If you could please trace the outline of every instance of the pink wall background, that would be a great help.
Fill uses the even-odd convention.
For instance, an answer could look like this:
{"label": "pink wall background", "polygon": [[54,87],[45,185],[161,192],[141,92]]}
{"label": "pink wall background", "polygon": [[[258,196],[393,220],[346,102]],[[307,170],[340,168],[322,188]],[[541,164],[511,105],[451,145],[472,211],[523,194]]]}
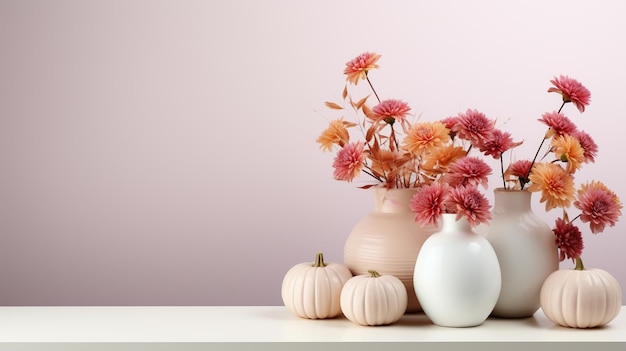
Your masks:
{"label": "pink wall background", "polygon": [[[587,165],[579,179],[599,177],[626,201],[623,162],[624,101],[626,22],[625,1],[290,1],[286,0],[182,1],[31,1],[0,0],[0,305],[281,305],[280,286],[284,273],[296,263],[311,261],[316,252],[323,251],[328,261],[342,261],[343,242],[353,225],[372,208],[372,195],[351,185],[332,180],[332,154],[321,152],[314,140],[335,115],[323,107],[323,101],[339,99],[344,84],[343,63],[364,51],[383,53],[380,70],[372,74],[381,95],[407,100],[424,118],[437,119],[474,107],[508,125],[515,138],[527,141],[517,152],[520,158],[533,153],[545,130],[536,118],[558,107],[558,96],[546,93],[551,77],[565,73],[583,82],[592,92],[592,103],[582,116],[570,105],[564,111],[597,141],[600,151],[595,164]],[[598,237],[585,232],[585,264],[611,272],[626,289],[626,218]],[[544,214],[535,197],[536,210],[552,224],[554,214]]]}

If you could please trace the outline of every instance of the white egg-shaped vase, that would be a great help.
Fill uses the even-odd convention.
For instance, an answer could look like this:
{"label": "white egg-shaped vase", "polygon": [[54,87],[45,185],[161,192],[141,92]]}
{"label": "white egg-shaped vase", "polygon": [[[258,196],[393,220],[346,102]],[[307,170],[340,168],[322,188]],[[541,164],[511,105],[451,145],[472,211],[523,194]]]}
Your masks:
{"label": "white egg-shaped vase", "polygon": [[456,214],[442,214],[442,229],[432,235],[425,241],[417,258],[414,271],[414,281],[415,291],[424,312],[435,325],[450,327],[469,327],[481,325],[491,313],[500,293],[501,279],[499,262],[495,252],[488,240],[483,236],[476,233],[464,218],[456,220]]}

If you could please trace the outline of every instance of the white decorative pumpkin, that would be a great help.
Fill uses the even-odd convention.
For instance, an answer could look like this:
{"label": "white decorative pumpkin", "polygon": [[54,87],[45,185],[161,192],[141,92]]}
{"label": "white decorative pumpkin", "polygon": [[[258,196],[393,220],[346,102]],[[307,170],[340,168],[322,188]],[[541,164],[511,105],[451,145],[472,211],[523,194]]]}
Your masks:
{"label": "white decorative pumpkin", "polygon": [[619,283],[610,273],[600,269],[569,269],[565,270],[558,270],[549,275],[542,286],[540,293],[540,305],[546,317],[555,323],[563,326],[577,328],[592,328],[607,324],[617,316],[621,309],[622,293]]}
{"label": "white decorative pumpkin", "polygon": [[300,317],[311,319],[319,319],[332,318],[341,314],[340,300],[340,296],[343,285],[352,277],[352,273],[345,265],[336,263],[324,263],[323,255],[320,251],[316,256],[315,262],[311,263],[301,263],[294,266],[288,271],[284,277],[282,284],[281,293],[282,299],[285,305],[291,312]]}
{"label": "white decorative pumpkin", "polygon": [[385,325],[393,323],[400,319],[404,314],[406,310],[408,302],[408,297],[406,289],[402,281],[398,278],[392,275],[380,275],[377,271],[370,270],[368,275],[361,275],[355,276],[346,282],[341,293],[340,299],[342,312],[346,318],[355,323],[368,326]]}

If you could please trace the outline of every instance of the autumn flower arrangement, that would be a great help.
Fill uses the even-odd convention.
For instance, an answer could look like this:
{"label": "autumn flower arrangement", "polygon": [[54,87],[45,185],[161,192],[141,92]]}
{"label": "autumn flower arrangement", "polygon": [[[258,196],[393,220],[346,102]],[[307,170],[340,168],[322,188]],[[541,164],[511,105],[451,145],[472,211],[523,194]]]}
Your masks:
{"label": "autumn flower arrangement", "polygon": [[[508,190],[523,190],[541,193],[540,203],[544,203],[547,212],[557,208],[562,209],[562,215],[555,220],[554,231],[561,261],[567,258],[575,260],[577,269],[584,269],[581,257],[584,246],[581,232],[575,222],[588,223],[591,233],[597,234],[615,225],[621,213],[622,205],[617,195],[601,182],[594,180],[582,184],[576,189],[574,176],[583,164],[595,161],[599,149],[591,136],[578,128],[561,110],[570,102],[583,114],[590,101],[590,91],[577,81],[567,76],[554,77],[548,93],[557,93],[563,98],[559,110],[545,113],[538,120],[548,128],[532,160],[523,159],[513,162],[505,169],[503,154],[522,144],[513,140],[511,134],[496,127],[496,123],[477,110],[470,109],[455,116],[435,121],[422,121],[411,113],[408,103],[398,99],[381,99],[370,80],[369,72],[378,68],[381,55],[366,52],[345,63],[346,82],[342,93],[343,103],[326,102],[326,106],[333,110],[350,112],[355,119],[346,121],[343,117],[332,120],[317,140],[322,150],[336,152],[333,164],[335,180],[351,182],[364,173],[375,182],[360,187],[383,186],[387,188],[418,188],[417,194],[410,200],[410,208],[415,214],[415,220],[422,225],[437,224],[442,213],[456,213],[458,217],[465,217],[472,226],[487,222],[491,219],[489,203],[477,186],[487,188],[491,167],[479,157],[469,154],[475,150],[482,156],[499,160],[503,189]],[[367,82],[372,93],[358,99],[352,98],[351,89],[362,81]],[[580,213],[571,219],[568,213],[572,206]],[[372,94],[375,99],[373,107],[369,104]],[[353,140],[356,133],[361,140]]]}
{"label": "autumn flower arrangement", "polygon": [[[576,189],[575,180],[576,173],[584,164],[594,162],[599,149],[591,136],[576,126],[562,111],[566,104],[572,103],[582,114],[590,102],[590,91],[576,80],[567,76],[559,76],[552,79],[548,92],[557,93],[563,98],[558,111],[547,112],[538,120],[547,126],[547,130],[532,160],[523,159],[511,163],[502,174],[505,189],[527,190],[541,193],[540,203],[545,203],[546,212],[556,209],[562,209],[562,214],[556,219],[553,230],[559,250],[560,261],[570,258],[576,263],[576,269],[583,270],[584,266],[581,257],[584,246],[581,230],[575,222],[587,223],[592,234],[602,233],[607,226],[611,227],[615,225],[621,215],[622,205],[617,195],[600,181],[594,180],[583,183]],[[572,212],[572,204],[578,214],[571,219],[568,210]]]}
{"label": "autumn flower arrangement", "polygon": [[[491,167],[479,157],[471,155],[470,151],[474,150],[488,156],[500,157],[501,153],[515,146],[509,134],[495,130],[494,123],[479,111],[470,109],[455,116],[436,121],[422,121],[411,114],[411,109],[407,103],[398,99],[381,99],[370,80],[369,71],[379,68],[377,63],[381,56],[367,51],[347,63],[344,72],[347,82],[342,92],[343,103],[326,102],[326,106],[337,111],[349,111],[353,116],[353,120],[346,120],[342,117],[332,120],[316,141],[324,151],[337,151],[333,164],[335,179],[350,182],[364,173],[374,181],[360,188],[382,186],[388,188],[417,188],[418,192],[411,200],[410,206],[418,223],[437,225],[441,213],[456,213],[458,218],[465,217],[471,225],[487,222],[491,218],[489,202],[479,190],[478,185],[487,188],[488,177],[492,172]],[[370,94],[358,99],[352,97],[351,88],[362,81],[366,81],[371,90]],[[368,103],[373,94],[375,99],[373,107]],[[354,134],[359,136],[360,140],[354,141]]]}

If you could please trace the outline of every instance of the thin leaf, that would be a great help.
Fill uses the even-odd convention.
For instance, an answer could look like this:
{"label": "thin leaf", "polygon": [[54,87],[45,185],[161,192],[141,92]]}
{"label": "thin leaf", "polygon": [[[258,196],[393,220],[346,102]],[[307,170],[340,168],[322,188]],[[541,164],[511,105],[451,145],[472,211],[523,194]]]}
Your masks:
{"label": "thin leaf", "polygon": [[369,143],[373,137],[373,136],[375,132],[375,128],[371,127],[367,130],[365,139],[367,143]]}
{"label": "thin leaf", "polygon": [[372,94],[370,94],[359,100],[354,106],[358,109],[362,108],[367,100],[370,96]]}
{"label": "thin leaf", "polygon": [[366,117],[371,118],[369,119],[376,120],[375,115],[371,109],[366,105],[363,105],[362,108],[362,110]]}
{"label": "thin leaf", "polygon": [[358,188],[363,189],[368,189],[372,187],[378,185],[376,184],[369,184],[367,185],[366,185],[358,187]]}
{"label": "thin leaf", "polygon": [[332,109],[341,110],[343,109],[343,107],[333,102],[328,102],[329,101],[325,102],[325,104],[326,106]]}
{"label": "thin leaf", "polygon": [[345,100],[348,94],[347,85],[348,84],[344,85],[344,88],[342,94],[342,98]]}

